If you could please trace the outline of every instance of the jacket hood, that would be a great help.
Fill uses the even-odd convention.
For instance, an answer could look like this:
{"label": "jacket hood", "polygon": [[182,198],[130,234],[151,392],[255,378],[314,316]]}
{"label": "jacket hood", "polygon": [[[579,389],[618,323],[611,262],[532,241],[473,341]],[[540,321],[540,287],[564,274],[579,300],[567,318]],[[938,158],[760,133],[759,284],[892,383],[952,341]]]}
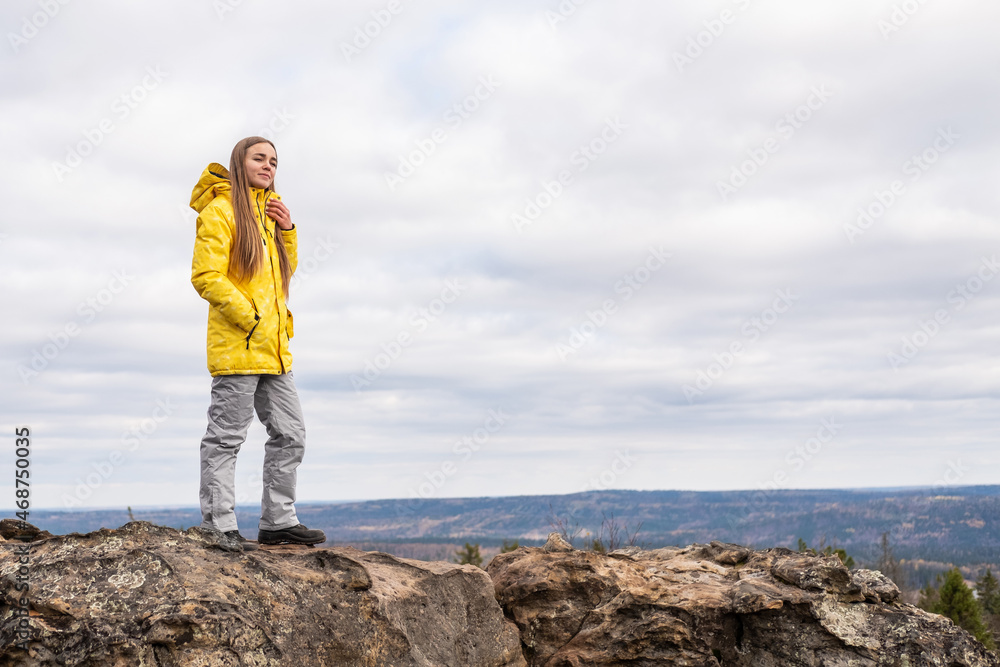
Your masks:
{"label": "jacket hood", "polygon": [[[232,188],[228,169],[219,163],[210,163],[202,173],[192,192],[190,204],[191,208],[200,214],[217,196],[224,196],[230,199]],[[281,198],[277,193],[269,189],[262,189],[251,187],[250,192],[252,196],[263,191],[267,193],[265,199],[273,197],[280,200]]]}
{"label": "jacket hood", "polygon": [[211,163],[204,170],[198,180],[192,192],[190,204],[191,208],[200,214],[216,197],[221,195],[230,196],[231,188],[228,169],[218,163]]}

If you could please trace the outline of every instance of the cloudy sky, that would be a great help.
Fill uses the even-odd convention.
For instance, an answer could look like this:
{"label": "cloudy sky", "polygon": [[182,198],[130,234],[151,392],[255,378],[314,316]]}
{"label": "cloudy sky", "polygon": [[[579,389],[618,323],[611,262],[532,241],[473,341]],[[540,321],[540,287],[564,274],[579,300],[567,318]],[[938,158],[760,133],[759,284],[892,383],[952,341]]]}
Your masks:
{"label": "cloudy sky", "polygon": [[[206,305],[189,284],[195,215],[187,206],[195,180],[210,161],[226,164],[235,141],[255,133],[274,138],[280,161],[276,184],[300,232],[299,267],[289,307],[295,312],[294,371],[306,418],[308,447],[299,475],[299,501],[560,493],[602,488],[711,490],[998,483],[1000,415],[1000,231],[997,222],[999,5],[977,2],[739,0],[607,3],[594,0],[486,3],[392,0],[281,3],[231,0],[162,2],[19,0],[2,4],[4,214],[0,223],[0,286],[7,304],[0,340],[5,449],[0,507],[14,507],[14,427],[31,427],[31,502],[36,508],[197,505],[199,445],[211,388],[205,357]],[[237,492],[244,505],[258,502],[264,429],[256,422],[238,461]]]}

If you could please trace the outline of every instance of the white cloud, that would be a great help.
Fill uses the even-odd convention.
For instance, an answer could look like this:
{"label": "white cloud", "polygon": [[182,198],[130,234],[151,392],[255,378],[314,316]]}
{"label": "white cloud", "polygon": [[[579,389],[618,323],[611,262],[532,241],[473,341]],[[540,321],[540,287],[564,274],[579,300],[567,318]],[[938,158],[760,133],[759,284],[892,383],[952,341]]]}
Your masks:
{"label": "white cloud", "polygon": [[[239,4],[220,19],[210,4],[190,1],[153,8],[106,0],[66,6],[19,49],[4,52],[0,115],[8,128],[0,174],[7,186],[0,252],[5,310],[1,396],[13,421],[36,429],[36,506],[55,506],[167,396],[179,406],[86,502],[93,505],[196,504],[197,449],[209,397],[203,350],[206,307],[188,283],[194,219],[182,209],[207,162],[227,163],[234,141],[272,125],[281,163],[276,182],[299,227],[302,257],[331,242],[338,248],[302,277],[293,294],[295,371],[306,412],[310,448],[300,472],[302,500],[406,496],[491,409],[502,405],[517,416],[436,493],[451,495],[577,492],[626,445],[640,462],[615,479],[618,486],[637,488],[752,488],[771,478],[787,449],[811,436],[820,420],[834,414],[846,424],[833,443],[787,481],[792,487],[933,484],[957,455],[972,466],[962,482],[995,483],[983,434],[996,429],[995,309],[1000,283],[986,282],[960,309],[948,298],[996,249],[997,134],[991,111],[997,105],[995,9],[968,1],[925,5],[886,39],[878,29],[895,3],[845,2],[818,8],[786,2],[622,6],[587,2],[553,29],[545,14],[558,3],[456,9],[450,2],[408,3],[350,63],[340,52],[381,3]],[[852,245],[845,228],[947,127],[961,136]],[[672,259],[626,302],[614,285],[641,264],[650,246],[666,248]],[[950,320],[895,371],[886,358],[941,308]],[[681,73],[673,58],[725,8],[735,17]],[[609,297],[620,307],[564,361],[555,350]],[[413,339],[363,392],[350,380],[404,331]],[[100,293],[117,269],[136,275],[136,280],[86,323],[78,305]],[[447,136],[393,192],[384,178],[437,129]],[[776,135],[780,143],[725,202],[716,187]],[[573,178],[519,235],[512,221],[562,172]],[[746,347],[692,404],[682,392],[736,343]],[[468,286],[457,300],[417,332],[414,321],[452,278]],[[80,328],[27,384],[18,372],[73,322]],[[832,94],[787,136],[778,135],[777,124],[825,85]],[[106,121],[114,124],[60,182],[53,167]],[[444,114],[474,92],[484,76],[500,84],[454,127]],[[627,126],[590,161],[579,162],[580,149],[598,138],[610,117]],[[800,298],[765,329],[751,323],[787,288]],[[2,24],[17,33],[38,6],[24,1],[0,8]],[[257,427],[240,456],[241,480],[259,467],[261,432]],[[136,90],[156,67],[167,74],[153,87]]]}

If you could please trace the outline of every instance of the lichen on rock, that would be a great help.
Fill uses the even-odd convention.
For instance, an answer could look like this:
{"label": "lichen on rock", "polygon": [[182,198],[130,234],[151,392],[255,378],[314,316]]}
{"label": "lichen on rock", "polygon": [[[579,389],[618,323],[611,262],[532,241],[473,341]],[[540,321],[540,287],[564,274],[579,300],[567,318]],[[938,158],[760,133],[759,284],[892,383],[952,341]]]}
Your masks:
{"label": "lichen on rock", "polygon": [[12,548],[0,544],[0,582],[5,610],[0,625],[0,665],[220,666],[225,665],[284,666],[451,666],[518,667],[524,665],[516,628],[502,616],[488,575],[478,568],[445,563],[427,563],[346,548],[277,547],[241,553],[220,548],[217,535],[194,528],[184,532],[143,522],[131,522],[118,529],[57,536],[35,532],[30,555],[30,639],[27,652],[19,647],[10,610],[21,594],[14,591],[12,574],[18,567]]}
{"label": "lichen on rock", "polygon": [[817,556],[778,548],[756,551],[737,545],[715,542],[682,548],[671,547],[648,551],[629,549],[609,554],[529,548],[499,555],[487,566],[504,613],[520,628],[525,656],[531,667],[589,667],[627,665],[678,665],[728,667],[875,667],[884,666],[997,667],[1000,662],[970,635],[948,619],[899,602],[899,589],[881,573],[867,570],[849,571],[836,557]]}

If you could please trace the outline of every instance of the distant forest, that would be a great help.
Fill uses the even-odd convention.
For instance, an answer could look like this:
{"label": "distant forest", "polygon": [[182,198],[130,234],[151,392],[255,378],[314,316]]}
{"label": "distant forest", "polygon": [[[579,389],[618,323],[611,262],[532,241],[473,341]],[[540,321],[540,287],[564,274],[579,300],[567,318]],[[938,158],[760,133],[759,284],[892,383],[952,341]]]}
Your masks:
{"label": "distant forest", "polygon": [[[583,549],[611,525],[633,536],[636,543],[647,548],[705,543],[716,540],[759,548],[780,547],[796,549],[800,539],[817,549],[829,546],[846,551],[858,566],[875,567],[883,553],[883,534],[916,588],[925,584],[937,574],[957,565],[971,579],[1000,562],[1000,485],[925,489],[795,490],[709,492],[608,490],[564,495],[481,498],[397,499],[346,503],[298,504],[299,519],[308,526],[324,529],[333,544],[385,551],[406,557],[447,559],[466,542],[482,545],[484,557],[498,552],[505,539],[525,545],[540,545],[550,531],[563,529]],[[113,510],[32,511],[32,523],[55,534],[119,527],[130,520],[130,509]],[[131,510],[132,518],[181,529],[201,523],[197,508]],[[242,532],[252,539],[256,538],[257,507],[240,507],[237,514]]]}

